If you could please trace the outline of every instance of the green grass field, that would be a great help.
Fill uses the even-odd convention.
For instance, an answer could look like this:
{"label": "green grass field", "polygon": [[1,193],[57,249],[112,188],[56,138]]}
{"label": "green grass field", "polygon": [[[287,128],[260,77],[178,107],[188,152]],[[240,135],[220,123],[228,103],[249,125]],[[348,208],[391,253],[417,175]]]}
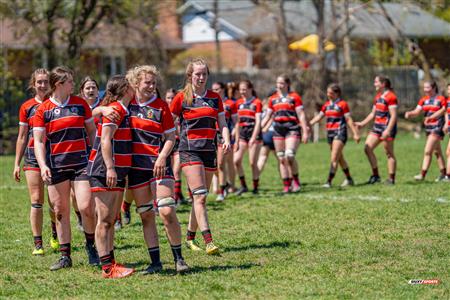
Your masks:
{"label": "green grass field", "polygon": [[[370,175],[370,169],[363,152],[363,144],[348,143],[345,153],[357,186],[343,189],[337,187],[343,180],[342,171],[338,172],[334,188],[327,190],[320,188],[327,176],[329,161],[328,146],[324,143],[301,145],[298,154],[304,188],[301,193],[282,196],[279,192],[282,186],[278,176],[274,155],[270,159],[268,165],[261,178],[261,194],[256,197],[246,195],[240,198],[231,197],[223,203],[215,203],[210,195],[209,212],[213,235],[217,244],[222,248],[222,257],[210,257],[203,253],[193,253],[184,248],[185,259],[192,268],[192,273],[183,276],[175,275],[170,249],[160,222],[161,252],[166,272],[160,275],[144,276],[137,274],[122,280],[103,280],[100,271],[87,265],[83,236],[73,227],[73,269],[50,272],[48,268],[59,256],[48,251],[44,257],[31,257],[32,237],[28,218],[30,205],[25,184],[16,184],[11,178],[13,157],[0,157],[0,298],[152,298],[228,299],[233,298],[357,298],[363,299],[388,298],[449,299],[450,263],[450,184],[433,182],[439,172],[434,160],[426,182],[416,183],[412,178],[420,169],[424,139],[416,140],[403,134],[397,141],[398,173],[397,186],[363,185]],[[118,261],[132,265],[139,269],[145,268],[149,260],[143,237],[140,222],[133,210],[133,222],[116,234],[116,254]],[[185,206],[177,210],[183,233],[186,229],[189,207]],[[409,279],[440,279],[440,285],[409,285]],[[381,146],[377,151],[382,177],[386,178],[386,163]],[[44,238],[47,251],[50,234],[49,219],[46,214]]]}

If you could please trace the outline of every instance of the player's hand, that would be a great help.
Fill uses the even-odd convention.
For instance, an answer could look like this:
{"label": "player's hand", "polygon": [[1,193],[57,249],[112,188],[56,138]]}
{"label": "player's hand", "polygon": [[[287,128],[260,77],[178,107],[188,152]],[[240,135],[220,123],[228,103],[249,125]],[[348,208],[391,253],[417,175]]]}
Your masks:
{"label": "player's hand", "polygon": [[222,145],[223,154],[227,154],[231,149],[231,147],[230,143],[224,142]]}
{"label": "player's hand", "polygon": [[117,174],[115,170],[115,168],[108,168],[106,172],[106,183],[108,187],[109,188],[113,188],[116,186],[117,182]]}
{"label": "player's hand", "polygon": [[363,127],[362,122],[354,122],[354,124],[357,129],[361,129]]}
{"label": "player's hand", "polygon": [[252,137],[249,141],[249,147],[256,143],[256,138]]}
{"label": "player's hand", "polygon": [[164,176],[166,168],[166,158],[160,155],[155,162],[153,172],[154,177],[158,179],[160,179]]}
{"label": "player's hand", "polygon": [[13,176],[16,182],[20,182],[21,178],[19,177],[21,177],[20,170],[20,166],[15,166],[13,173]]}
{"label": "player's hand", "polygon": [[102,108],[102,115],[108,119],[113,122],[117,122],[119,120],[120,116],[119,114],[114,108],[105,106],[105,107]]}
{"label": "player's hand", "polygon": [[47,166],[43,166],[45,167],[41,168],[41,176],[44,183],[49,184],[51,183],[51,174],[50,170]]}
{"label": "player's hand", "polygon": [[305,131],[304,133],[303,131],[302,138],[302,143],[307,144],[309,139],[310,131],[309,127],[307,127]]}
{"label": "player's hand", "polygon": [[409,112],[405,112],[405,116],[404,114],[405,119],[409,119],[410,113]]}
{"label": "player's hand", "polygon": [[386,140],[387,139],[389,138],[390,133],[387,129],[385,130],[384,130],[381,136],[382,138]]}
{"label": "player's hand", "polygon": [[361,137],[360,139],[360,135],[359,134],[355,134],[353,137],[353,138],[357,144],[358,142],[359,144]]}
{"label": "player's hand", "polygon": [[236,152],[239,150],[239,141],[236,141],[233,146],[233,151]]}

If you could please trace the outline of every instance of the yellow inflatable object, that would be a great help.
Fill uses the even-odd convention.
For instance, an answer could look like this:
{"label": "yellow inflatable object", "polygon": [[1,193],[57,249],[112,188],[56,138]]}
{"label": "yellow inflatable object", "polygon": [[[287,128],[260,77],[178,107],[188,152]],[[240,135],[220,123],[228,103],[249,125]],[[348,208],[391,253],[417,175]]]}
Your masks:
{"label": "yellow inflatable object", "polygon": [[[294,42],[289,45],[289,49],[294,50],[296,50],[308,52],[314,54],[318,54],[319,50],[318,41],[318,35],[314,34],[310,34],[302,39]],[[336,47],[334,44],[328,41],[325,41],[325,51],[331,51],[335,49]]]}

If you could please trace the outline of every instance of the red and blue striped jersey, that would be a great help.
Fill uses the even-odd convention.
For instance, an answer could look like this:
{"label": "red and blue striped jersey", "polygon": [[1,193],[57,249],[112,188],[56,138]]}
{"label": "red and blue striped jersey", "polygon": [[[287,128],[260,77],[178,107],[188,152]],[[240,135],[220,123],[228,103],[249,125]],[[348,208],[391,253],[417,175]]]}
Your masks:
{"label": "red and blue striped jersey", "polygon": [[156,96],[144,103],[140,103],[133,99],[129,106],[130,118],[130,125],[132,132],[132,169],[153,170],[155,162],[159,153],[161,147],[163,147],[164,138],[164,134],[175,131],[173,119],[167,103]]}
{"label": "red and blue striped jersey", "polygon": [[33,125],[33,120],[38,107],[42,102],[37,101],[35,98],[31,98],[21,105],[19,112],[19,125],[28,127],[27,137],[28,141],[27,146],[25,150],[25,159],[29,162],[33,162],[37,163],[34,151]]}
{"label": "red and blue striped jersey", "polygon": [[184,100],[184,93],[178,93],[173,100],[170,107],[172,114],[178,116],[180,121],[180,140],[179,151],[215,151],[217,148],[215,139],[217,130],[218,117],[225,113],[221,97],[217,93],[207,90],[203,96],[195,95],[193,99],[192,104],[188,105]]}
{"label": "red and blue striped jersey", "polygon": [[[446,98],[440,95],[435,95],[434,97],[426,96],[422,97],[419,101],[417,107],[424,111],[425,118],[427,118],[443,107],[447,107]],[[440,128],[444,125],[445,121],[444,115],[436,119],[432,119],[430,118],[426,120],[425,127],[425,131],[432,131]]]}
{"label": "red and blue striped jersey", "polygon": [[287,96],[283,96],[278,93],[273,94],[269,99],[268,108],[274,112],[274,119],[273,119],[275,123],[287,123],[285,122],[297,123],[299,122],[296,111],[297,107],[303,108],[302,100],[300,95],[295,92],[290,92]]}
{"label": "red and blue striped jersey", "polygon": [[84,99],[76,96],[69,96],[69,98],[62,104],[51,98],[43,102],[37,109],[33,122],[33,130],[45,130],[46,138],[46,155],[47,165],[52,169],[66,169],[74,167],[82,167],[87,165],[88,159],[88,153],[87,134],[85,128],[85,123],[93,121],[91,111],[89,106]]}
{"label": "red and blue striped jersey", "polygon": [[97,131],[93,147],[90,154],[87,170],[88,175],[91,176],[106,177],[106,167],[102,156],[101,143],[102,129],[106,126],[112,126],[116,127],[112,141],[112,150],[114,165],[119,180],[124,179],[127,175],[132,162],[132,136],[130,127],[129,114],[128,109],[119,101],[111,103],[107,106],[114,108],[120,117],[115,123],[105,117],[104,116],[97,126]]}
{"label": "red and blue striped jersey", "polygon": [[350,114],[349,106],[346,101],[341,99],[336,99],[338,100],[334,101],[328,100],[322,107],[320,113],[326,117],[326,129],[329,136],[331,136],[347,131],[347,124],[346,119]]}
{"label": "red and blue striped jersey", "polygon": [[446,111],[448,118],[448,124],[450,127],[450,95],[446,100]]}
{"label": "red and blue striped jersey", "polygon": [[374,102],[375,111],[374,130],[382,132],[386,129],[388,124],[391,116],[388,108],[397,107],[398,104],[396,95],[391,91],[389,90],[382,93],[378,93],[375,97]]}
{"label": "red and blue striped jersey", "polygon": [[254,127],[256,122],[256,114],[262,113],[262,103],[260,99],[254,97],[247,101],[242,98],[236,101],[236,105],[238,112],[238,121],[240,127]]}

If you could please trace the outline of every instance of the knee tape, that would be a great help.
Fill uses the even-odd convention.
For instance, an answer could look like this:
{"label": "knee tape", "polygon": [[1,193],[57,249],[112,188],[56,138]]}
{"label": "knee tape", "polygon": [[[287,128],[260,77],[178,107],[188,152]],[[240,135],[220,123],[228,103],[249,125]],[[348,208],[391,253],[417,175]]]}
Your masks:
{"label": "knee tape", "polygon": [[291,149],[287,149],[286,152],[286,156],[289,157],[295,157],[295,150]]}
{"label": "knee tape", "polygon": [[175,207],[176,205],[176,201],[171,197],[165,197],[167,198],[157,199],[157,202],[158,208],[165,207]]}
{"label": "knee tape", "polygon": [[208,191],[207,189],[203,187],[198,187],[200,188],[197,188],[193,190],[192,189],[192,194],[195,195],[208,195]]}
{"label": "knee tape", "polygon": [[285,152],[283,151],[278,151],[277,153],[276,151],[276,156],[279,158],[283,158],[285,156]]}
{"label": "knee tape", "polygon": [[140,206],[136,208],[136,212],[139,214],[142,214],[153,209],[153,203],[150,202],[150,203],[145,204]]}
{"label": "knee tape", "polygon": [[31,206],[33,208],[38,209],[42,209],[43,205],[41,204],[36,203],[32,203]]}

